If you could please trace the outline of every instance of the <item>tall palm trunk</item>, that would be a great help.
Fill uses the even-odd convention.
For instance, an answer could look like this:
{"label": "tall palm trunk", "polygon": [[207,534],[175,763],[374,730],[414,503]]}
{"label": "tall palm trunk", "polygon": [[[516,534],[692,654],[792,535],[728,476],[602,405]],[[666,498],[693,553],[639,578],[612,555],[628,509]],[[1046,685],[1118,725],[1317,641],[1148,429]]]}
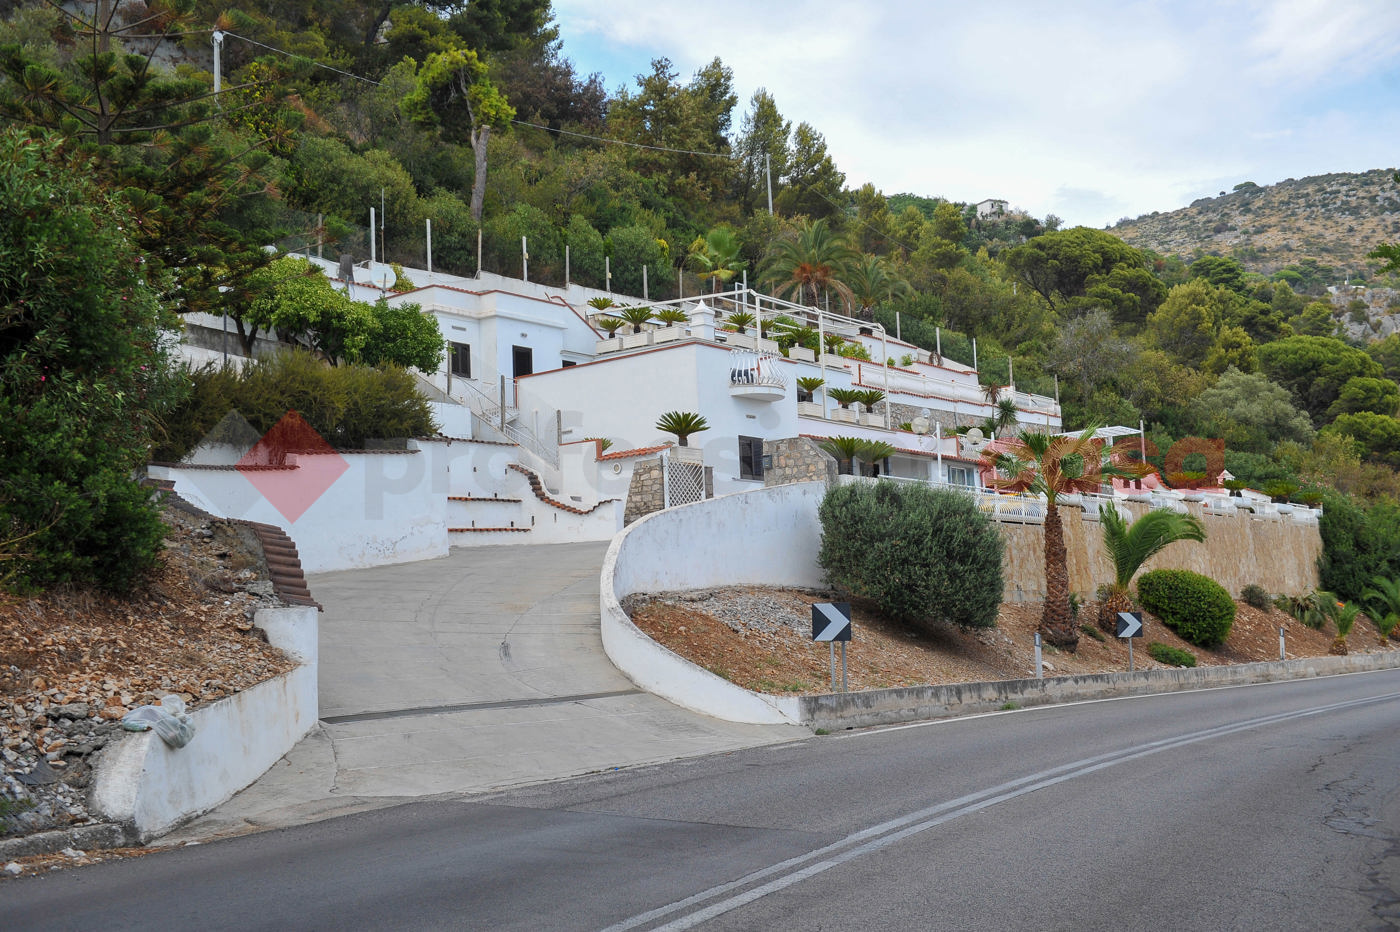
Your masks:
{"label": "tall palm trunk", "polygon": [[1067,562],[1067,556],[1060,513],[1056,504],[1048,500],[1044,522],[1045,566],[1047,593],[1039,632],[1047,643],[1062,649],[1075,651],[1079,638],[1070,609]]}

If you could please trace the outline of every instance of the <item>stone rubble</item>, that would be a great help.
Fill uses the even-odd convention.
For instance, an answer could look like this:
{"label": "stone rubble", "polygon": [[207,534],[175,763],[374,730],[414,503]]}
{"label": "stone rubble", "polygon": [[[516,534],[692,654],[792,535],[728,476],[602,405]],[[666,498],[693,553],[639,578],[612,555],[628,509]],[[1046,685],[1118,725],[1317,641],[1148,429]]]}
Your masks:
{"label": "stone rubble", "polygon": [[259,549],[236,524],[214,521],[172,507],[165,510],[168,531],[164,563],[144,589],[124,599],[81,592],[60,592],[33,599],[0,599],[0,839],[95,823],[86,805],[95,754],[122,735],[120,720],[128,711],[176,694],[193,710],[289,670],[294,665],[252,626],[258,608],[278,604]]}

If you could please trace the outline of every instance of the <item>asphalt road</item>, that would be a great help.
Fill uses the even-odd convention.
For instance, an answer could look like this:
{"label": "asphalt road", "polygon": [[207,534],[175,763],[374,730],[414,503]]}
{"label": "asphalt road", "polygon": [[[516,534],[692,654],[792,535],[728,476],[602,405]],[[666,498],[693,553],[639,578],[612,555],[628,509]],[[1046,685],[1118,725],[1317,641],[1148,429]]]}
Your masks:
{"label": "asphalt road", "polygon": [[910,727],[843,734],[565,781],[492,796],[443,798],[119,862],[0,883],[0,929],[720,929],[731,930],[1126,929],[1389,929],[1400,924],[1400,670],[1379,673],[1029,710]]}

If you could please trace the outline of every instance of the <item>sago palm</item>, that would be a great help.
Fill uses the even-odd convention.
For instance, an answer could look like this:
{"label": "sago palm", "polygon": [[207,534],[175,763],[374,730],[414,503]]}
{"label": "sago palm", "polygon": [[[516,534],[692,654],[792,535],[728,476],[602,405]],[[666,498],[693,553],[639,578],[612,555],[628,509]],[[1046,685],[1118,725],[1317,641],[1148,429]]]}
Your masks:
{"label": "sago palm", "polygon": [[1115,579],[1107,588],[1108,595],[1100,607],[1099,627],[1107,632],[1114,631],[1117,613],[1132,610],[1134,606],[1129,591],[1132,578],[1146,562],[1170,544],[1182,540],[1203,542],[1207,534],[1202,523],[1196,516],[1175,513],[1165,509],[1153,509],[1128,525],[1113,504],[1105,504],[1099,509],[1105,547],[1114,566]]}
{"label": "sago palm", "polygon": [[653,319],[654,313],[651,308],[643,306],[628,306],[621,309],[617,315],[632,325],[634,334],[642,332],[642,325]]}
{"label": "sago palm", "polygon": [[655,429],[676,435],[678,439],[678,445],[683,447],[688,446],[688,436],[709,429],[709,425],[704,417],[694,412],[671,411],[662,415],[655,424]]}
{"label": "sago palm", "polygon": [[1076,650],[1079,638],[1071,611],[1066,550],[1058,501],[1062,495],[1074,493],[1097,493],[1103,484],[1113,478],[1133,478],[1142,476],[1145,466],[1113,457],[1102,440],[1093,437],[1098,425],[1092,425],[1074,435],[1052,435],[1025,430],[1015,438],[1001,441],[1002,450],[983,452],[982,465],[996,470],[999,475],[987,483],[995,489],[1042,495],[1046,501],[1044,524],[1044,562],[1046,581],[1046,598],[1039,631],[1047,643],[1071,651]]}

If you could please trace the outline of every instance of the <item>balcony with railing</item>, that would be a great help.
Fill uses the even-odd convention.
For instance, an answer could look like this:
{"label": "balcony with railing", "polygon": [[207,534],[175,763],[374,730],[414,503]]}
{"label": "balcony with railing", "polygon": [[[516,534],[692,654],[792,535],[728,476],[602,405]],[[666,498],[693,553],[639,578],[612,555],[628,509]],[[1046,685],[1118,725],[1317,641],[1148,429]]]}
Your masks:
{"label": "balcony with railing", "polygon": [[730,351],[729,362],[730,396],[766,402],[778,401],[787,396],[787,382],[777,356],[752,350],[735,349]]}

